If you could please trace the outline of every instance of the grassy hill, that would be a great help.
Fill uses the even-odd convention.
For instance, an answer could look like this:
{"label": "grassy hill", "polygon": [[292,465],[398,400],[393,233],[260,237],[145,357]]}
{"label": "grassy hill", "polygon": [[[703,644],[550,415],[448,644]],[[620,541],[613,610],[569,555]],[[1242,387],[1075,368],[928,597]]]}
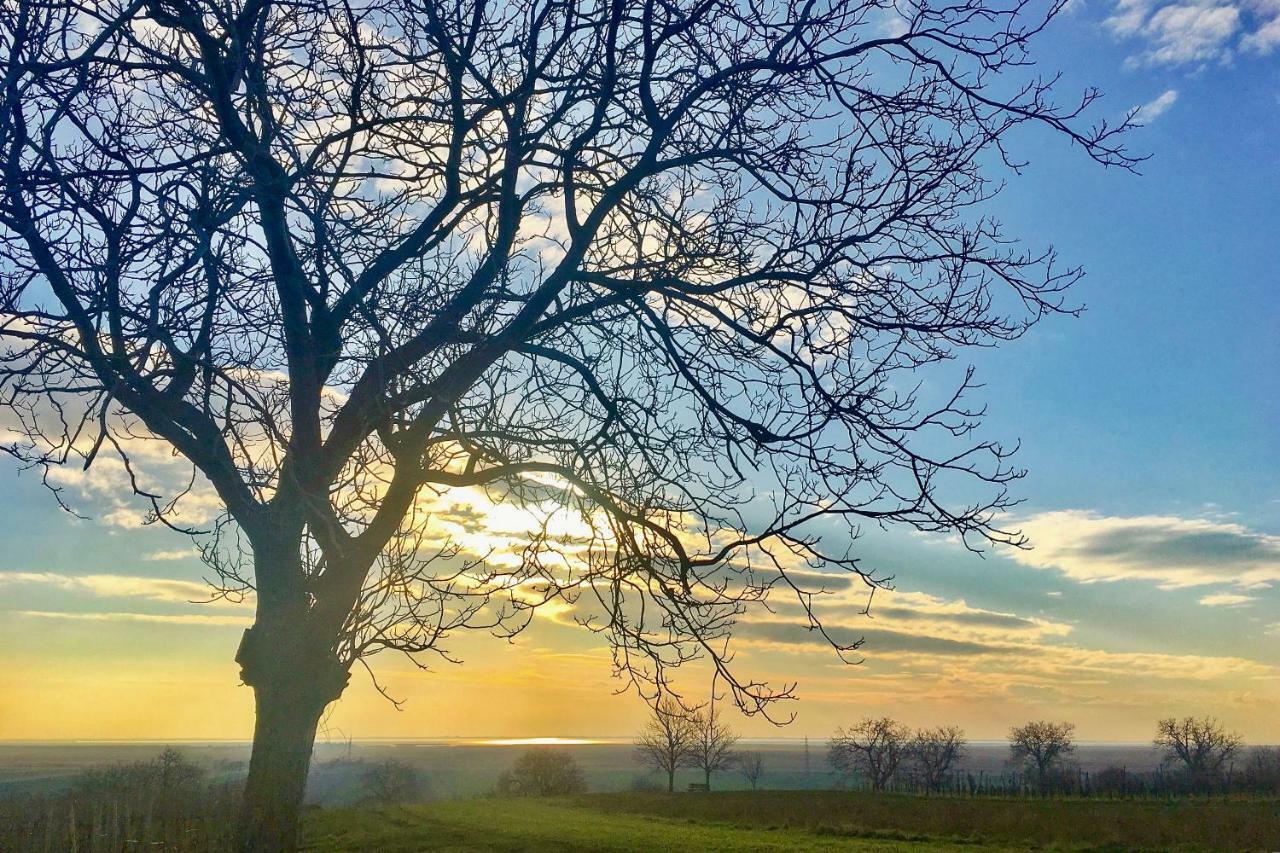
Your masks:
{"label": "grassy hill", "polygon": [[1205,800],[1153,801],[953,799],[832,792],[721,792],[707,795],[615,794],[556,799],[476,799],[400,807],[314,810],[308,817],[305,849],[319,853],[332,851],[513,850],[677,851],[740,850],[949,851],[1051,849],[1078,850],[1280,850],[1280,802],[1273,800]]}

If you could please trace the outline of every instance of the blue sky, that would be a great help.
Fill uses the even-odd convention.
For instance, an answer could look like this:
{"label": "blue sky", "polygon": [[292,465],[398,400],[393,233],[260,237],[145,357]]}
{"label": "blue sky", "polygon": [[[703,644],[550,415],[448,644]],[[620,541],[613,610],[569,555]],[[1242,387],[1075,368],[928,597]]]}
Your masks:
{"label": "blue sky", "polygon": [[[1280,741],[1274,709],[1280,698],[1280,202],[1280,7],[1274,0],[1123,1],[1077,0],[1040,42],[1035,55],[1046,68],[1063,68],[1062,98],[1092,83],[1106,93],[1100,112],[1113,116],[1143,105],[1148,126],[1133,135],[1133,148],[1152,154],[1137,176],[1096,166],[1060,141],[1027,132],[1015,151],[1032,162],[994,203],[993,212],[1030,245],[1055,244],[1065,260],[1089,271],[1072,296],[1088,310],[1079,318],[1050,318],[1015,345],[973,355],[989,406],[988,434],[1023,443],[1018,462],[1029,470],[1013,522],[1029,530],[1036,550],[977,558],[950,542],[871,532],[861,545],[869,563],[895,575],[900,596],[872,623],[848,620],[849,630],[868,634],[866,665],[841,668],[815,647],[802,659],[775,638],[748,646],[744,659],[765,674],[799,677],[802,702],[794,735],[819,735],[863,712],[897,713],[912,722],[960,720],[974,736],[998,736],[1021,715],[1071,715],[1090,739],[1145,739],[1158,713],[1216,713],[1256,741]],[[93,521],[71,521],[28,474],[0,462],[0,651],[0,737],[246,737],[251,702],[230,661],[245,610],[189,606],[188,588],[155,583],[199,581],[200,565],[181,537],[134,522],[86,494],[73,493]],[[523,639],[521,656],[493,641],[463,640],[468,666],[432,675],[387,664],[387,682],[411,702],[399,715],[361,683],[335,711],[334,724],[366,735],[525,735],[623,734],[644,709],[611,693],[606,655],[580,633],[549,619]],[[902,639],[922,631],[940,646],[930,655]],[[1025,648],[1032,663],[1007,664],[1006,648]],[[747,732],[767,733],[763,723],[742,721]]]}

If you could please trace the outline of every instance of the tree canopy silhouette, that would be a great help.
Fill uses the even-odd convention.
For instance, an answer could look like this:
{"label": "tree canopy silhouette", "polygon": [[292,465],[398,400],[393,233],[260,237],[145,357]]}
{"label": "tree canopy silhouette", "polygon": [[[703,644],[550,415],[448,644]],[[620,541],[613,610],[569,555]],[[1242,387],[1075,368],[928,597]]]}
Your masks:
{"label": "tree canopy silhouette", "polygon": [[1243,745],[1243,739],[1239,734],[1228,729],[1215,718],[1207,716],[1200,718],[1190,716],[1179,719],[1170,717],[1158,720],[1153,745],[1162,751],[1164,764],[1180,764],[1192,785],[1207,790],[1213,789]]}
{"label": "tree canopy silhouette", "polygon": [[[1018,540],[992,523],[1017,475],[1000,444],[976,437],[969,372],[941,397],[920,386],[916,370],[1015,337],[1061,302],[1079,271],[1055,266],[1052,251],[1020,249],[982,209],[999,185],[983,169],[1019,165],[1005,143],[1019,126],[1042,126],[1106,165],[1131,166],[1115,126],[1080,121],[1096,92],[1058,107],[1047,78],[1029,73],[1028,43],[1062,6],[985,0],[936,7],[850,0],[793,3],[356,0],[14,0],[0,9],[0,175],[2,393],[13,454],[36,467],[107,465],[149,505],[153,520],[198,534],[224,594],[253,593],[257,615],[236,656],[258,709],[243,839],[246,849],[290,849],[317,719],[343,691],[353,665],[386,648],[421,659],[459,628],[517,632],[543,602],[592,602],[578,617],[612,644],[617,670],[653,700],[678,664],[708,658],[744,709],[763,710],[792,690],[760,684],[729,667],[728,633],[745,610],[784,588],[810,613],[822,571],[848,570],[876,584],[847,546],[861,523],[957,533],[971,543]],[[474,553],[430,530],[450,491],[469,488],[543,516],[517,554]],[[581,527],[572,537],[550,520],[568,515]],[[192,466],[187,479],[172,479],[174,455]]]}

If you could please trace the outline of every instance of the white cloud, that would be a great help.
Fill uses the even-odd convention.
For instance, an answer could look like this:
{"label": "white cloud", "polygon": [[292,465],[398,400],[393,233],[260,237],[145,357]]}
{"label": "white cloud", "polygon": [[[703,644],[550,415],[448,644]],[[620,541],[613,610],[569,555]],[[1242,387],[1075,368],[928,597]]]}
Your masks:
{"label": "white cloud", "polygon": [[1250,596],[1234,593],[1216,593],[1203,596],[1199,599],[1199,603],[1206,606],[1235,607],[1250,603],[1257,600],[1255,596]]}
{"label": "white cloud", "polygon": [[[1052,639],[993,640],[961,639],[888,630],[854,631],[867,640],[857,653],[876,668],[886,665],[910,667],[914,678],[936,685],[960,682],[972,686],[992,678],[1004,688],[1020,682],[1039,689],[1070,691],[1076,686],[1095,690],[1106,685],[1128,691],[1136,680],[1207,683],[1246,680],[1280,684],[1280,668],[1268,663],[1235,656],[1113,651]],[[798,649],[825,645],[822,636],[793,623],[774,620],[744,623],[735,642],[739,645],[793,654]]]}
{"label": "white cloud", "polygon": [[1269,3],[1257,3],[1260,17],[1270,14],[1269,19],[1264,18],[1262,23],[1252,32],[1241,39],[1241,47],[1245,51],[1262,56],[1269,55],[1280,43],[1280,3],[1273,0]]}
{"label": "white cloud", "polygon": [[144,559],[151,561],[176,561],[188,559],[196,555],[192,551],[185,549],[174,549],[172,550],[164,550],[158,551],[145,555]]}
{"label": "white cloud", "polygon": [[1229,5],[1187,5],[1171,4],[1156,10],[1148,20],[1144,28],[1144,34],[1153,44],[1147,55],[1147,61],[1153,64],[1179,64],[1212,60],[1222,56],[1231,38],[1240,26],[1240,12],[1236,7]]}
{"label": "white cloud", "polygon": [[[133,598],[166,603],[209,603],[213,591],[206,583],[174,579],[108,574],[75,575],[49,572],[0,572],[0,588],[15,585],[41,585],[65,591],[82,593],[101,598]],[[244,603],[216,598],[216,603],[239,605]]]}
{"label": "white cloud", "polygon": [[1139,107],[1135,115],[1135,121],[1144,124],[1149,124],[1165,113],[1177,100],[1179,91],[1172,89],[1166,91],[1153,100]]}
{"label": "white cloud", "polygon": [[1119,0],[1115,9],[1115,13],[1104,21],[1104,25],[1114,33],[1120,36],[1129,36],[1137,34],[1142,28],[1152,7],[1152,0]]}
{"label": "white cloud", "polygon": [[248,627],[252,622],[252,617],[229,615],[177,614],[153,614],[122,612],[78,612],[22,610],[14,611],[19,615],[32,618],[74,621],[109,622],[137,622],[173,625],[224,626]]}
{"label": "white cloud", "polygon": [[1112,517],[1085,510],[1065,510],[1036,514],[1017,523],[1031,540],[1032,550],[1011,552],[1012,559],[1035,568],[1056,570],[1081,583],[1138,580],[1154,582],[1166,590],[1211,585],[1231,585],[1241,589],[1261,588],[1280,581],[1280,537],[1253,531],[1239,524],[1208,519],[1167,516]]}
{"label": "white cloud", "polygon": [[1153,0],[1118,0],[1111,15],[1104,22],[1104,26],[1118,37],[1143,42],[1143,48],[1128,60],[1131,65],[1184,65],[1229,60],[1237,49],[1260,55],[1268,55],[1280,41],[1280,3],[1275,0],[1179,0],[1162,4]]}

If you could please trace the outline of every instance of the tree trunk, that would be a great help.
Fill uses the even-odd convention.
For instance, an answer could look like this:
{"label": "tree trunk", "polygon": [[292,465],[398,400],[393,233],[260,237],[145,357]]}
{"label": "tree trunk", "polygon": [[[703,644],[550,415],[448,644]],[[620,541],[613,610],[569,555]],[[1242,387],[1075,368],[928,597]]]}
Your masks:
{"label": "tree trunk", "polygon": [[668,775],[669,779],[668,792],[673,794],[674,790],[674,770],[669,768]]}
{"label": "tree trunk", "polygon": [[239,848],[247,853],[291,853],[297,849],[299,820],[317,726],[324,709],[342,694],[349,674],[326,644],[309,635],[307,622],[298,618],[297,624],[277,623],[272,631],[259,624],[245,632],[236,660],[240,663],[242,680],[254,689],[256,716],[255,730],[239,832]]}
{"label": "tree trunk", "polygon": [[297,849],[299,821],[317,725],[324,708],[294,702],[287,691],[267,687],[255,689],[256,722],[248,776],[244,794],[240,849],[249,853],[273,851],[293,851]]}
{"label": "tree trunk", "polygon": [[711,773],[710,769],[706,769],[704,768],[706,789],[709,793],[710,789],[710,785]]}

